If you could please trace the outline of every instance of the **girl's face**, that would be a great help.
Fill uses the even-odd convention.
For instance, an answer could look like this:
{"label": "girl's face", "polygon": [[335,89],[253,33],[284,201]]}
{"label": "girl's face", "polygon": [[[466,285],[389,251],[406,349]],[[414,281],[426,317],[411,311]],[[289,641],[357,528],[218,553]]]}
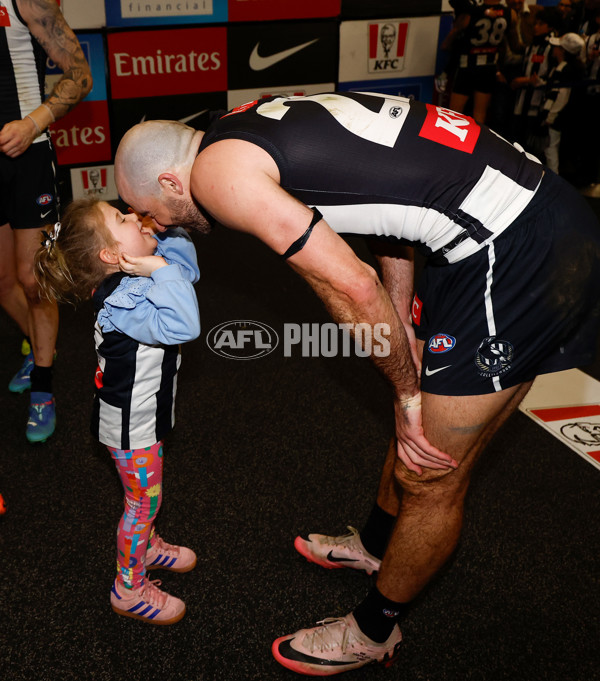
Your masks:
{"label": "girl's face", "polygon": [[134,213],[123,214],[116,208],[105,202],[101,202],[99,206],[104,216],[105,223],[114,238],[118,243],[120,252],[135,257],[152,255],[157,247],[157,242],[153,237],[154,232],[150,229],[143,226],[141,222]]}

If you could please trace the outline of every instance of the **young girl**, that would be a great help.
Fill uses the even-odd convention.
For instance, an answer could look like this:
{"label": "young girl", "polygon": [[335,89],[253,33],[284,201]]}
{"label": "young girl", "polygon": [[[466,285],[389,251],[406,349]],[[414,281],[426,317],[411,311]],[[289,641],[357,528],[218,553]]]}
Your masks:
{"label": "young girl", "polygon": [[125,490],[125,510],[119,523],[117,535],[117,575],[111,593],[112,609],[119,614],[162,625],[175,623],[185,615],[185,603],[163,591],[146,577],[146,570],[157,568],[186,572],[194,568],[197,556],[190,549],[165,543],[152,528],[161,503],[162,487],[163,439],[173,427],[176,377],[180,361],[179,343],[196,339],[200,331],[198,305],[193,285],[199,277],[195,248],[184,230],[179,228],[157,236],[134,214],[124,214],[107,203],[93,199],[81,199],[70,204],[61,223],[56,224],[52,232],[44,232],[44,240],[36,258],[36,275],[44,293],[52,299],[79,301],[92,297],[96,313],[95,340],[98,362],[95,379],[96,391],[92,420],[92,432],[110,451]]}

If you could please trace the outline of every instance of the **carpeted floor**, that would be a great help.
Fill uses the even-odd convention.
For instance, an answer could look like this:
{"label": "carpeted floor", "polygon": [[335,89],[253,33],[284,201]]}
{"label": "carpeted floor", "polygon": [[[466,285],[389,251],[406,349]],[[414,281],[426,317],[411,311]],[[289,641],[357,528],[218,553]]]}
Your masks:
{"label": "carpeted floor", "polygon": [[[59,424],[55,435],[44,445],[30,446],[24,438],[28,397],[1,392],[0,403],[3,439],[0,486],[9,510],[0,520],[0,680],[5,681],[291,681],[300,677],[280,667],[269,654],[272,639],[329,616],[347,613],[367,592],[373,579],[347,570],[327,571],[303,560],[292,547],[295,535],[308,531],[343,532],[348,523],[360,527],[371,507],[392,422],[388,388],[365,359],[284,357],[282,348],[259,360],[238,362],[217,356],[205,345],[204,334],[218,323],[242,318],[264,322],[281,334],[285,322],[323,322],[329,317],[303,281],[262,244],[243,235],[222,231],[196,241],[202,273],[198,291],[204,332],[201,339],[185,346],[179,382],[177,427],[166,442],[164,500],[157,527],[166,540],[191,546],[198,554],[198,568],[189,574],[154,573],[169,591],[185,600],[189,612],[179,624],[160,628],[115,615],[108,604],[115,559],[114,535],[122,504],[120,484],[107,453],[88,432],[95,365],[91,306],[62,309],[55,377]],[[347,677],[364,681],[591,681],[599,676],[600,606],[600,473],[520,413],[515,413],[492,442],[478,467],[468,500],[463,538],[453,558],[412,610],[403,628],[405,642],[398,662],[392,669],[364,668]],[[6,385],[20,362],[18,332],[0,311],[0,386]],[[599,360],[587,372],[600,380]]]}

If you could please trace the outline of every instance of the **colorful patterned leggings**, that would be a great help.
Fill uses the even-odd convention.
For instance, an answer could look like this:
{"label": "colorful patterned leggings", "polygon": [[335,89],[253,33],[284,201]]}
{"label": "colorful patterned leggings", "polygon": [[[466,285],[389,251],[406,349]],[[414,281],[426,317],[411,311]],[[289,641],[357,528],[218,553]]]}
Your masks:
{"label": "colorful patterned leggings", "polygon": [[153,523],[161,504],[162,494],[163,444],[160,441],[150,447],[130,450],[121,450],[108,447],[122,482],[125,494],[124,512],[118,525],[117,538],[117,578],[121,584],[127,588],[140,588],[145,575],[146,550],[152,546]]}

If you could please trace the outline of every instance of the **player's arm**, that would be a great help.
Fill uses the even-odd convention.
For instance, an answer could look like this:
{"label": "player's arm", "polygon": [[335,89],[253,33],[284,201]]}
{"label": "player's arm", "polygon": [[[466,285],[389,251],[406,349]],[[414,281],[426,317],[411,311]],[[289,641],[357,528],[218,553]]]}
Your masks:
{"label": "player's arm", "polygon": [[[372,359],[393,386],[395,392],[397,436],[411,450],[408,460],[432,467],[447,467],[453,459],[432,446],[425,437],[421,426],[420,411],[413,407],[415,397],[419,398],[418,378],[407,335],[390,298],[373,268],[359,259],[348,245],[324,221],[319,220],[302,249],[287,259],[288,263],[309,283],[322,300],[335,321],[354,327],[358,324],[388,324],[390,331],[390,353],[383,358],[373,352]],[[305,232],[313,217],[311,209],[281,189],[277,167],[271,157],[258,147],[240,140],[225,140],[211,145],[198,156],[192,172],[191,189],[193,196],[220,222],[228,227],[254,234],[281,255]]]}
{"label": "player's arm", "polygon": [[378,262],[381,272],[381,280],[395,308],[407,334],[411,349],[411,354],[419,376],[421,363],[416,346],[416,339],[411,319],[412,300],[414,291],[414,249],[408,246],[379,241],[375,241],[370,247]]}
{"label": "player's arm", "polygon": [[20,155],[28,148],[35,138],[53,122],[61,118],[88,94],[92,87],[92,78],[90,69],[77,38],[66,22],[55,0],[16,0],[17,7],[30,32],[44,49],[49,58],[63,71],[62,77],[55,85],[47,100],[30,113],[25,118],[7,123],[0,132],[0,150],[13,158]]}

